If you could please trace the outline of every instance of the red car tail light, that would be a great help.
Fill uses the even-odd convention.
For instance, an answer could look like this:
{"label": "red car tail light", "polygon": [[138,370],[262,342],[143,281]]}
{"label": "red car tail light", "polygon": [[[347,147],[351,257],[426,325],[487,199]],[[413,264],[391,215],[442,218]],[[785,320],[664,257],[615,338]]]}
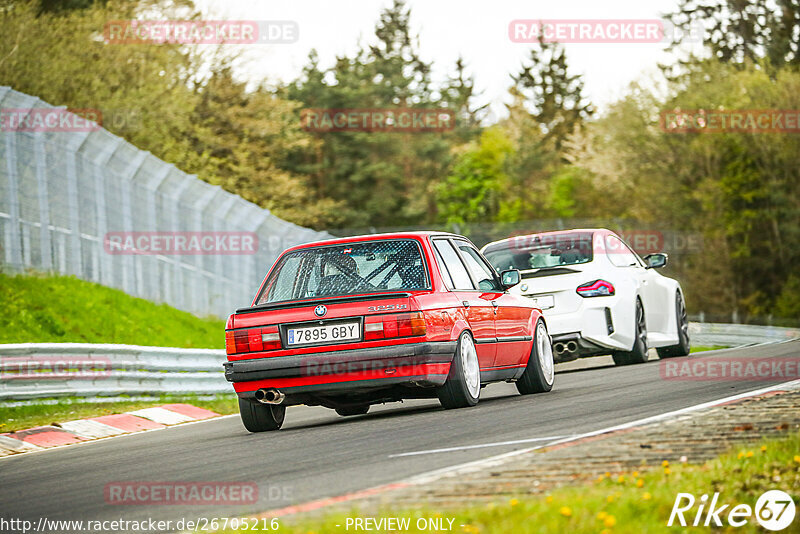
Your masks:
{"label": "red car tail light", "polygon": [[410,314],[410,320],[412,332],[411,333],[412,336],[423,336],[427,334],[427,330],[426,323],[424,316],[421,312],[417,312]]}
{"label": "red car tail light", "polygon": [[258,350],[277,350],[281,348],[281,343],[279,331],[277,326],[271,326],[260,329],[260,340],[262,344],[262,348]]}
{"label": "red car tail light", "polygon": [[260,351],[263,349],[262,334],[262,330],[258,328],[256,329],[251,329],[247,331],[248,335],[248,343],[250,352],[256,351]]}
{"label": "red car tail light", "polygon": [[226,331],[225,335],[226,347],[226,354],[236,354],[236,349],[234,337],[234,331]]}
{"label": "red car tail light", "polygon": [[384,338],[384,322],[380,316],[374,316],[372,317],[367,317],[365,321],[364,330],[364,337],[365,341],[371,340],[382,339]]}
{"label": "red car tail light", "polygon": [[281,348],[281,341],[277,325],[268,327],[226,332],[226,353],[231,354],[277,350]]}
{"label": "red car tail light", "polygon": [[367,317],[364,329],[364,339],[368,340],[385,339],[399,337],[422,336],[426,335],[427,330],[424,315],[420,312],[414,312],[412,313]]}
{"label": "red car tail light", "polygon": [[577,287],[576,291],[580,296],[585,297],[612,296],[616,293],[613,284],[604,280],[595,280],[595,281],[587,283]]}
{"label": "red car tail light", "polygon": [[248,330],[240,330],[238,331],[234,331],[235,352],[238,353],[249,352],[249,347]]}
{"label": "red car tail light", "polygon": [[426,334],[426,325],[422,313],[418,312],[413,313],[397,315],[398,332],[398,336],[404,337],[411,336],[418,336]]}

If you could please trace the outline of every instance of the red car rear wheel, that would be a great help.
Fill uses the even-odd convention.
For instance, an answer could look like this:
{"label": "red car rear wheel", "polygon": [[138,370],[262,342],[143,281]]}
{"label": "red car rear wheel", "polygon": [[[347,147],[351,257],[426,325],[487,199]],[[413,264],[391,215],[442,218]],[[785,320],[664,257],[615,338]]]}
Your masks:
{"label": "red car rear wheel", "polygon": [[440,402],[445,409],[450,409],[474,406],[478,403],[480,392],[480,372],[476,349],[471,334],[467,331],[463,331],[460,337],[447,380],[437,391]]}
{"label": "red car rear wheel", "polygon": [[255,432],[272,431],[280,429],[285,419],[285,406],[255,403],[248,400],[239,398],[239,408],[242,421],[246,429],[251,432]]}

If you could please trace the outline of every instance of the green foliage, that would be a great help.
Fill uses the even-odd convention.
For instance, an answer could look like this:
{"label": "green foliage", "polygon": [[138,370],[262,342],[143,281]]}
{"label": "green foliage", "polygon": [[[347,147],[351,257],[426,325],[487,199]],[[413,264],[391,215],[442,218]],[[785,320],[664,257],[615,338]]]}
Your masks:
{"label": "green foliage", "polygon": [[520,72],[512,76],[515,91],[525,97],[525,102],[547,139],[552,139],[556,149],[560,149],[565,139],[589,117],[593,114],[593,107],[583,97],[583,82],[581,76],[570,74],[564,49],[557,43],[548,43],[540,36],[538,45],[530,51],[530,63],[523,65]]}
{"label": "green foliage", "polygon": [[[353,132],[314,133],[315,149],[298,151],[289,159],[288,170],[309,174],[316,190],[322,195],[334,199],[340,207],[338,211],[347,226],[353,227],[416,224],[436,218],[435,187],[450,163],[450,145],[443,133]],[[397,1],[383,12],[376,27],[374,43],[361,49],[352,57],[339,57],[333,67],[323,71],[319,66],[316,53],[312,52],[302,77],[286,88],[286,97],[301,102],[305,108],[339,109],[388,108],[438,108],[441,103],[433,98],[430,80],[430,65],[421,60],[410,32],[410,13],[402,1]],[[460,105],[466,105],[464,98],[470,90],[467,83],[460,94]]]}
{"label": "green foliage", "polygon": [[96,3],[101,4],[107,3],[107,0],[39,0],[39,8],[40,12],[61,13],[76,10],[86,9]]}
{"label": "green foliage", "polygon": [[682,281],[693,310],[739,310],[750,316],[769,316],[783,285],[800,260],[800,141],[793,133],[668,133],[659,126],[659,112],[680,109],[798,109],[800,102],[800,73],[793,69],[783,69],[773,76],[757,65],[741,66],[706,60],[692,64],[683,75],[673,80],[668,97],[663,100],[634,86],[627,97],[611,106],[608,112],[588,128],[587,137],[573,144],[570,157],[574,164],[588,172],[599,199],[614,198],[619,215],[703,234],[705,248],[684,266]]}
{"label": "green foliage", "polygon": [[[668,133],[659,128],[659,112],[676,109],[800,109],[797,32],[800,27],[800,0],[682,0],[671,20],[684,29],[698,20],[707,24],[706,42],[712,59],[691,58],[675,65],[665,92],[656,94],[635,84],[598,117],[584,95],[582,78],[571,72],[562,46],[540,41],[510,81],[508,116],[492,125],[483,125],[487,113],[465,61],[459,57],[443,84],[431,81],[432,64],[422,59],[406,3],[398,0],[382,11],[373,33],[353,55],[338,57],[333,65],[323,67],[313,50],[299,78],[275,89],[262,82],[250,88],[233,74],[236,55],[175,45],[116,45],[104,43],[101,33],[105,21],[157,15],[161,19],[200,17],[191,1],[75,0],[0,2],[0,82],[53,104],[103,110],[108,129],[153,154],[299,224],[321,229],[423,226],[514,222],[547,218],[626,219],[702,235],[705,251],[671,261],[685,287],[690,311],[797,315],[793,274],[800,259],[800,149],[796,133]],[[457,117],[454,131],[434,133],[308,132],[299,119],[304,108],[403,108],[451,109]],[[64,326],[43,316],[37,319],[48,335],[59,336]]]}
{"label": "green foliage", "polygon": [[508,182],[508,177],[506,173],[507,161],[513,150],[512,144],[501,128],[495,127],[484,131],[480,138],[479,143],[458,157],[451,173],[437,191],[437,198],[439,213],[448,223],[459,223],[485,221],[498,221],[501,213],[503,199],[502,194]]}
{"label": "green foliage", "polygon": [[775,304],[775,313],[778,317],[789,318],[800,318],[800,276],[792,273],[784,284]]}
{"label": "green foliage", "polygon": [[[669,20],[686,34],[690,31],[693,24],[701,24],[705,29],[704,41],[718,60],[743,66],[747,60],[755,63],[765,58],[769,64],[776,66],[787,64],[800,65],[800,50],[796,36],[800,30],[800,0],[680,0],[679,9],[669,15]],[[673,46],[680,45],[680,34],[676,34]]]}
{"label": "green foliage", "polygon": [[340,224],[337,202],[318,196],[304,175],[287,172],[282,164],[292,150],[307,149],[313,140],[300,129],[294,112],[297,106],[262,86],[249,91],[232,77],[230,65],[235,58],[218,50],[202,53],[194,47],[171,44],[117,44],[103,42],[102,30],[107,21],[131,19],[143,11],[163,19],[199,18],[191,2],[139,2],[123,1],[82,5],[80,9],[37,12],[33,3],[14,3],[13,8],[0,12],[0,25],[4,29],[0,41],[0,83],[55,105],[101,110],[105,128],[160,158],[273,211],[277,215],[307,226],[321,227]]}
{"label": "green foliage", "polygon": [[222,348],[224,344],[224,323],[217,319],[203,319],[163,304],[155,304],[146,300],[132,297],[121,291],[65,276],[23,275],[9,275],[0,273],[0,300],[3,304],[3,313],[0,317],[0,343],[55,342],[109,343],[192,348]]}

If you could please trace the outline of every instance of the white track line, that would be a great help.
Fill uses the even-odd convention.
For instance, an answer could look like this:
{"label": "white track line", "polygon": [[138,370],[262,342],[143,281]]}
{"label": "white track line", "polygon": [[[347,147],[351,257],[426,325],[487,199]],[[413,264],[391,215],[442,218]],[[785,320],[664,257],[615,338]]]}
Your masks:
{"label": "white track line", "polygon": [[542,437],[489,443],[465,446],[434,449],[402,453],[389,455],[389,458],[406,457],[411,456],[449,452],[491,447],[495,447],[542,441],[558,440],[570,436],[551,436],[547,437]]}

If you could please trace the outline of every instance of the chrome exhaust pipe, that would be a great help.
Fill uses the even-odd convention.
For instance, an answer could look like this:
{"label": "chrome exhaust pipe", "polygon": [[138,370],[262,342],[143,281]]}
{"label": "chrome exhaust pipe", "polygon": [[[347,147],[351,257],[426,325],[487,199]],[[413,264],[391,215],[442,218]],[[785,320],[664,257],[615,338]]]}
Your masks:
{"label": "chrome exhaust pipe", "polygon": [[255,393],[255,398],[259,403],[266,404],[276,405],[280,404],[284,401],[285,397],[284,393],[275,388],[260,388]]}
{"label": "chrome exhaust pipe", "polygon": [[565,351],[565,347],[563,343],[555,343],[553,346],[555,351],[557,354],[561,354]]}
{"label": "chrome exhaust pipe", "polygon": [[568,341],[566,344],[566,351],[571,353],[577,351],[578,347],[577,343],[574,341]]}

